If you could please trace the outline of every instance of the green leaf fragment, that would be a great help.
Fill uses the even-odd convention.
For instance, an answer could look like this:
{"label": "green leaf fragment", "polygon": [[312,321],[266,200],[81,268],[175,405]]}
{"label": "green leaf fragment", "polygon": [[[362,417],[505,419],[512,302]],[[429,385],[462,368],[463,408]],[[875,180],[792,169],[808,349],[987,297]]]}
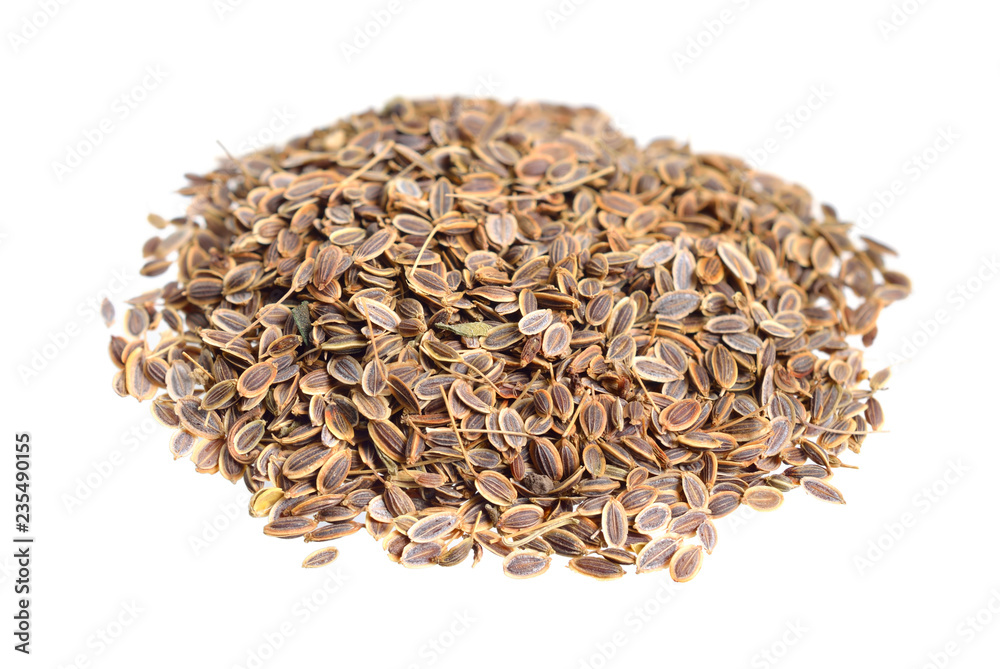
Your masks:
{"label": "green leaf fragment", "polygon": [[310,333],[312,326],[309,310],[309,306],[307,302],[303,301],[299,305],[291,309],[291,315],[302,337],[304,342],[308,342]]}

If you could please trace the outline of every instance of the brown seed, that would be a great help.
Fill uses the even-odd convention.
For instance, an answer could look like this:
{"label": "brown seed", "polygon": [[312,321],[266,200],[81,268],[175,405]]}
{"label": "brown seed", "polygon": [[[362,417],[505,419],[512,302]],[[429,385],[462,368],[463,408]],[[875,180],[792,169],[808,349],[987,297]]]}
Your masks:
{"label": "brown seed", "polygon": [[625,510],[622,504],[618,500],[612,499],[606,503],[602,512],[602,530],[605,541],[609,546],[619,548],[623,547],[628,534],[628,525]]}
{"label": "brown seed", "polygon": [[245,455],[254,449],[258,444],[264,435],[266,430],[266,423],[262,420],[256,420],[248,423],[230,436],[229,442],[233,453],[240,456]]}
{"label": "brown seed", "polygon": [[529,550],[517,550],[504,557],[503,566],[504,573],[509,577],[517,579],[524,579],[540,575],[547,571],[551,561],[550,557],[540,552]]}
{"label": "brown seed", "polygon": [[521,333],[528,336],[542,333],[553,321],[553,315],[551,309],[540,309],[530,313],[521,318],[518,324],[518,328]]}
{"label": "brown seed", "polygon": [[515,501],[517,494],[513,486],[507,478],[501,474],[491,471],[483,471],[476,476],[476,488],[482,496],[490,502],[502,506],[510,506]]}
{"label": "brown seed", "polygon": [[[364,530],[407,567],[452,566],[490,553],[503,557],[506,574],[518,578],[545,572],[552,552],[569,558],[573,569],[598,578],[618,578],[630,563],[641,573],[669,567],[677,581],[691,578],[718,541],[715,521],[746,505],[770,511],[799,486],[823,501],[844,502],[829,480],[886,421],[877,393],[888,385],[888,371],[869,373],[851,334],[870,346],[887,307],[912,292],[910,279],[888,267],[892,248],[854,234],[830,206],[816,210],[809,192],[724,155],[694,153],[686,144],[664,140],[643,147],[616,132],[605,113],[540,103],[397,99],[280,146],[230,158],[208,174],[190,177],[181,192],[192,199],[188,214],[147,219],[159,232],[142,246],[141,275],[164,276],[160,287],[126,301],[122,336],[111,337],[112,387],[117,394],[151,401],[155,420],[170,428],[169,452],[252,490],[250,514],[269,518],[266,533],[326,542]],[[306,560],[320,565],[336,554],[328,550]],[[115,314],[106,300],[100,314],[109,323]]]}
{"label": "brown seed", "polygon": [[831,485],[817,478],[805,477],[800,480],[803,489],[810,495],[822,501],[844,505],[845,501],[840,491]]}
{"label": "brown seed", "polygon": [[317,527],[317,523],[314,519],[306,517],[282,517],[276,519],[264,526],[264,533],[267,535],[282,538],[295,538],[303,536]]}
{"label": "brown seed", "polygon": [[692,290],[678,290],[662,295],[650,306],[650,310],[668,319],[681,319],[694,312],[701,305],[703,297],[700,293]]}
{"label": "brown seed", "polygon": [[108,298],[104,298],[101,303],[101,312],[102,318],[106,327],[110,327],[114,320],[115,312],[114,307]]}
{"label": "brown seed", "polygon": [[625,572],[621,566],[604,558],[599,556],[592,555],[573,558],[568,565],[572,570],[580,574],[599,580],[612,580],[624,576]]}
{"label": "brown seed", "polygon": [[242,397],[256,397],[266,392],[277,375],[277,368],[272,362],[262,362],[251,366],[240,375],[237,385],[237,390]]}
{"label": "brown seed", "polygon": [[638,513],[634,520],[634,527],[637,532],[651,534],[661,531],[665,528],[671,519],[670,509],[666,504],[655,503],[650,505]]}
{"label": "brown seed", "polygon": [[603,435],[607,425],[607,414],[602,404],[594,400],[590,400],[581,405],[580,416],[580,422],[581,428],[585,436],[589,439],[597,439]]}
{"label": "brown seed", "polygon": [[439,544],[433,543],[423,543],[411,542],[404,547],[400,558],[400,564],[408,568],[423,568],[431,566],[435,564],[442,553],[442,548]]}
{"label": "brown seed", "polygon": [[641,574],[664,569],[671,565],[671,561],[682,545],[682,537],[675,535],[668,534],[646,544],[636,557],[636,573]]}
{"label": "brown seed", "polygon": [[545,357],[550,359],[557,358],[566,352],[570,345],[572,334],[572,330],[569,325],[559,322],[549,326],[544,333],[542,339],[542,353]]}
{"label": "brown seed", "polygon": [[678,550],[673,556],[670,561],[669,569],[671,578],[677,582],[687,582],[694,578],[701,569],[703,558],[703,547],[698,545],[685,545]]}
{"label": "brown seed", "polygon": [[780,507],[783,501],[783,496],[781,492],[774,488],[769,486],[754,486],[746,490],[743,494],[743,501],[754,510],[767,512],[775,510]]}
{"label": "brown seed", "polygon": [[692,508],[698,508],[703,507],[707,504],[709,493],[703,481],[695,475],[685,471],[682,475],[682,485],[685,499]]}
{"label": "brown seed", "polygon": [[324,566],[333,562],[339,555],[338,550],[334,547],[330,546],[316,550],[308,555],[303,561],[302,566],[305,568],[314,568]]}
{"label": "brown seed", "polygon": [[410,527],[407,534],[412,541],[420,543],[435,541],[453,530],[459,520],[457,515],[453,510],[434,514],[423,518]]}

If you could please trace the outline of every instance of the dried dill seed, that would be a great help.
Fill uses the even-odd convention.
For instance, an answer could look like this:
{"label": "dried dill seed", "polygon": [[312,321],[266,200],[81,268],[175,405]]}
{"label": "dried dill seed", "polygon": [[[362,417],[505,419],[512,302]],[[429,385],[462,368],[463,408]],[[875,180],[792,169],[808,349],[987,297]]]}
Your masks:
{"label": "dried dill seed", "polygon": [[[684,143],[660,139],[643,148],[616,131],[600,111],[543,104],[454,99],[392,102],[383,110],[360,113],[281,147],[230,160],[181,189],[191,202],[183,217],[147,219],[163,235],[146,242],[145,277],[177,269],[171,283],[128,301],[121,335],[110,339],[114,392],[152,402],[154,417],[173,430],[169,451],[251,490],[250,515],[266,519],[264,534],[324,543],[364,530],[382,544],[391,560],[409,568],[477,563],[486,551],[502,557],[504,574],[519,579],[543,574],[557,553],[577,572],[601,580],[666,569],[677,582],[693,579],[718,542],[715,521],[745,504],[758,511],[774,511],[796,487],[825,502],[844,503],[829,479],[886,419],[874,394],[888,385],[888,370],[869,374],[852,334],[871,345],[882,310],[911,291],[905,275],[884,268],[892,249],[867,238],[856,239],[830,206],[815,207],[809,192],[725,156],[693,154]],[[327,565],[338,556],[332,545],[306,556],[304,567]],[[110,325],[115,309],[105,300],[100,315]]]}

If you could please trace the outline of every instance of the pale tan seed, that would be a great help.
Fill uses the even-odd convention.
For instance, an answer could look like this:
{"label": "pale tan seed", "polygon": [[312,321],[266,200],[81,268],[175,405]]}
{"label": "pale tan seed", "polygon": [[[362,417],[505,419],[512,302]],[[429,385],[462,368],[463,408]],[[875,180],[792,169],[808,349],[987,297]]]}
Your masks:
{"label": "pale tan seed", "polygon": [[743,494],[743,501],[754,510],[759,511],[767,512],[775,510],[780,507],[783,501],[783,496],[781,492],[770,486],[754,486],[746,490]]}

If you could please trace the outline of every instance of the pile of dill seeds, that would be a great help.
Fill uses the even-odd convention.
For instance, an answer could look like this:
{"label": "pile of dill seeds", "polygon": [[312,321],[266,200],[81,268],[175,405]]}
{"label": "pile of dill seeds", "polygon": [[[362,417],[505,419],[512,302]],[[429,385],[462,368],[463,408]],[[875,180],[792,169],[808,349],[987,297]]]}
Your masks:
{"label": "pile of dill seeds", "polygon": [[485,552],[496,554],[508,576],[524,579],[545,572],[556,555],[574,571],[600,580],[666,569],[677,582],[692,579],[718,543],[716,522],[742,505],[771,512],[796,488],[824,502],[844,502],[830,479],[884,419],[875,393],[887,384],[887,372],[868,374],[859,347],[875,340],[881,310],[911,291],[907,277],[884,267],[893,250],[868,238],[855,238],[830,206],[816,207],[807,191],[725,156],[698,154],[668,138],[639,147],[598,110],[534,103],[435,99],[393,101],[381,111],[362,112],[278,148],[226,160],[213,173],[188,177],[186,214],[171,220],[149,216],[161,233],[144,244],[144,276],[176,275],[161,288],[134,298],[110,347],[116,393],[151,402],[155,418],[173,430],[169,451],[252,491],[250,514],[266,519],[264,534],[322,544],[303,564],[318,567],[337,558],[331,541],[363,530],[380,543],[390,559],[409,568],[476,564]]}

